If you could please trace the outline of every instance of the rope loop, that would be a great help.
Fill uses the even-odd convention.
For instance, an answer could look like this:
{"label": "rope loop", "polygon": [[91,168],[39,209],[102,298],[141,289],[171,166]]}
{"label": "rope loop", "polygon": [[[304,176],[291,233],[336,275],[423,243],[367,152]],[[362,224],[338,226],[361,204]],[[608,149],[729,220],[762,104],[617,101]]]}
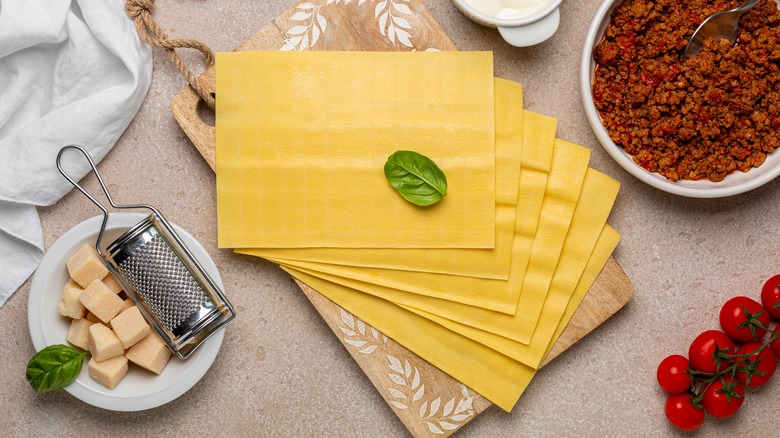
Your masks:
{"label": "rope loop", "polygon": [[194,39],[169,39],[164,30],[154,20],[151,15],[154,7],[154,0],[126,0],[125,5],[126,13],[135,23],[140,38],[145,42],[153,46],[160,47],[166,50],[170,59],[209,108],[215,110],[215,99],[203,86],[193,72],[189,69],[175,49],[180,48],[188,48],[197,50],[203,55],[207,68],[213,66],[215,58],[213,51],[206,45]]}
{"label": "rope loop", "polygon": [[125,4],[125,9],[129,17],[134,20],[144,12],[151,14],[153,12],[154,0],[127,0]]}

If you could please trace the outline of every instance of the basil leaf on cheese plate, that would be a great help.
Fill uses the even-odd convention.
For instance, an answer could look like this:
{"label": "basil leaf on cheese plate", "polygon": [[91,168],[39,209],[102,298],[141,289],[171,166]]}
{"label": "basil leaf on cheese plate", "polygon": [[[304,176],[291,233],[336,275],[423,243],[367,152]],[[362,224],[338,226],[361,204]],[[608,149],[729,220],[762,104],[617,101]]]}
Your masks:
{"label": "basil leaf on cheese plate", "polygon": [[407,201],[420,206],[430,206],[440,201],[447,192],[447,178],[440,168],[429,158],[416,152],[400,150],[390,156],[384,166],[384,172],[387,180]]}
{"label": "basil leaf on cheese plate", "polygon": [[88,353],[79,351],[71,347],[60,344],[46,347],[34,355],[27,364],[26,375],[27,380],[36,392],[42,392],[53,391],[61,389],[73,382],[80,372],[83,364],[83,357]]}

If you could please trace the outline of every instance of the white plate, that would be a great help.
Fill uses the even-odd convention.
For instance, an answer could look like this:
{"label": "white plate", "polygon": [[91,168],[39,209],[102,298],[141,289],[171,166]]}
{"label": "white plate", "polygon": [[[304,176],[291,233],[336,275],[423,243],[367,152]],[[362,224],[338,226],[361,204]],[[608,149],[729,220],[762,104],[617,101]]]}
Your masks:
{"label": "white plate", "polygon": [[[131,364],[130,369],[125,378],[111,391],[88,377],[86,360],[77,379],[64,389],[75,397],[91,405],[114,411],[138,411],[156,407],[176,399],[197,383],[211,366],[221,346],[224,336],[224,329],[215,333],[188,359],[182,360],[173,356],[163,372],[158,376]],[[36,352],[51,344],[68,344],[66,340],[70,319],[59,315],[58,308],[61,292],[68,279],[66,263],[70,256],[84,243],[94,245],[103,216],[97,216],[83,222],[68,231],[55,242],[46,253],[33,277],[28,302],[28,325]],[[101,244],[105,247],[131,227],[147,217],[139,213],[111,213]],[[188,233],[177,226],[173,225],[179,235],[207,272],[222,289],[223,285],[215,264],[203,247]]]}

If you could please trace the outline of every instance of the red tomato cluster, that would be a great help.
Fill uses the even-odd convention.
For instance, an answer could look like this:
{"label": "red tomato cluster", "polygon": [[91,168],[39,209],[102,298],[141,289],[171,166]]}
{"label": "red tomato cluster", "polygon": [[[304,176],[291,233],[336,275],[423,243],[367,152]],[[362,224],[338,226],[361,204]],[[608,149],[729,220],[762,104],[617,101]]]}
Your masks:
{"label": "red tomato cluster", "polygon": [[669,395],[665,405],[666,418],[674,425],[683,430],[694,430],[703,423],[706,413],[714,417],[723,418],[733,415],[741,406],[745,397],[745,389],[758,387],[768,382],[775,372],[780,354],[780,327],[771,320],[780,320],[780,274],[768,279],[762,289],[761,303],[744,296],[735,297],[726,302],[721,309],[719,318],[722,331],[709,329],[696,337],[690,346],[687,358],[681,355],[669,355],[658,365],[657,378],[660,385]]}

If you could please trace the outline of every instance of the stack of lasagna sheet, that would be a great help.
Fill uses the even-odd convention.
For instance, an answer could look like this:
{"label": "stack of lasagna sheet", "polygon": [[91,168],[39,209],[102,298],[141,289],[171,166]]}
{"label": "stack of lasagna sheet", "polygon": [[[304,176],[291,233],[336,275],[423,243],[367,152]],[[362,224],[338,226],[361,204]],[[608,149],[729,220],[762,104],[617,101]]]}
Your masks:
{"label": "stack of lasagna sheet", "polygon": [[[618,191],[619,183],[589,167],[589,150],[556,138],[556,120],[524,110],[520,84],[493,77],[492,54],[485,52],[372,53],[368,52],[236,52],[217,54],[217,194],[219,246],[270,260],[347,310],[504,409],[510,411],[616,247],[620,235],[606,223]],[[450,189],[440,203],[421,208],[402,199],[384,178],[383,167],[388,157],[397,150],[411,150],[431,158],[446,174]]]}

